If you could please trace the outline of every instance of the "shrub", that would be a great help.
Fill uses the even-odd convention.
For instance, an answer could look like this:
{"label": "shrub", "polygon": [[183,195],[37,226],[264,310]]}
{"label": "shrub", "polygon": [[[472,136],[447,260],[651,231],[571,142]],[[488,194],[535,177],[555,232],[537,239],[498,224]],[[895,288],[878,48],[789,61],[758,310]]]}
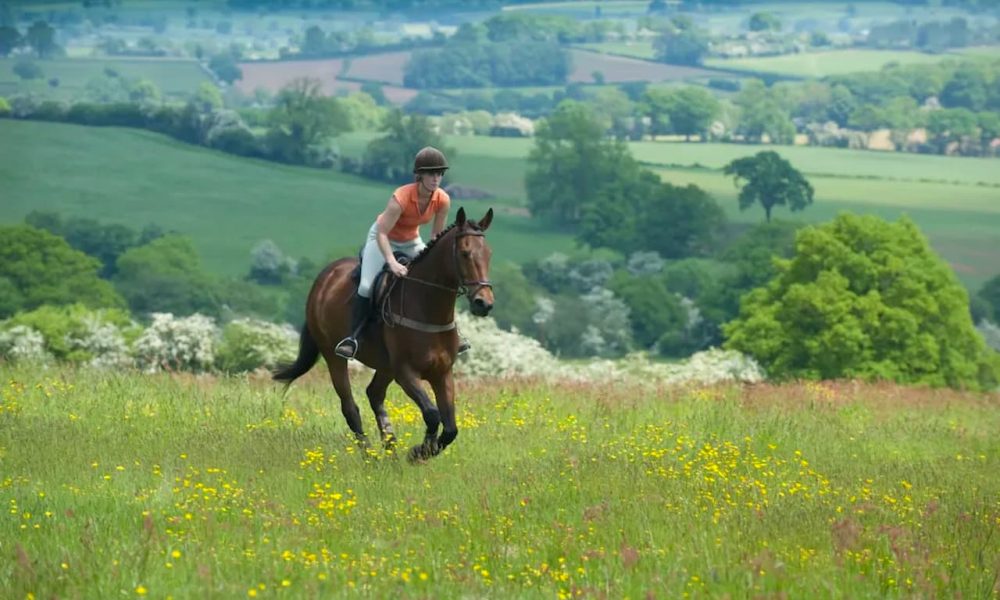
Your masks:
{"label": "shrub", "polygon": [[20,313],[5,322],[2,328],[26,327],[38,332],[42,336],[45,351],[57,359],[77,363],[111,366],[118,366],[129,363],[126,336],[133,337],[137,330],[127,313],[119,309],[92,310],[81,304],[63,306],[46,305],[29,312]]}
{"label": "shrub", "polygon": [[27,325],[17,325],[5,330],[0,330],[0,358],[15,362],[23,361],[28,362],[47,362],[53,358],[45,349],[45,339],[41,333]]}
{"label": "shrub", "polygon": [[170,370],[185,370],[199,372],[210,370],[214,363],[218,334],[218,330],[211,318],[199,314],[178,318],[169,313],[153,313],[153,323],[136,340],[132,349],[138,366],[147,371],[154,372],[161,369]]}
{"label": "shrub", "polygon": [[281,363],[289,363],[294,361],[297,355],[299,334],[292,327],[251,319],[239,319],[229,323],[223,328],[221,341],[216,356],[216,367],[225,372],[236,372],[251,371],[262,367],[270,369]]}

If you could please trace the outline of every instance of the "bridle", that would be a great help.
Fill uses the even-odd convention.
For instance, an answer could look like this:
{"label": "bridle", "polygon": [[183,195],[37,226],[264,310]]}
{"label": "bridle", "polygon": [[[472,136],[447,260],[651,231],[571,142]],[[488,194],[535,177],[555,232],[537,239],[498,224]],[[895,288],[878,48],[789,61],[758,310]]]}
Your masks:
{"label": "bridle", "polygon": [[407,275],[402,277],[395,276],[389,285],[389,289],[385,292],[382,307],[383,321],[389,326],[401,325],[408,328],[429,333],[439,333],[455,329],[456,325],[454,321],[446,324],[433,324],[425,323],[408,318],[401,313],[396,313],[391,310],[390,301],[392,288],[401,280],[404,284],[403,293],[405,297],[405,282],[410,281],[426,286],[443,290],[458,296],[465,295],[471,303],[476,294],[482,289],[487,287],[493,290],[493,283],[488,279],[467,279],[462,272],[461,263],[458,256],[458,240],[462,237],[471,236],[484,237],[484,232],[475,230],[456,232],[453,244],[453,258],[456,272],[459,282],[457,287],[451,287]]}
{"label": "bridle", "polygon": [[407,275],[400,278],[404,280],[416,282],[427,286],[436,288],[451,292],[458,296],[464,295],[471,301],[480,290],[485,287],[493,288],[492,282],[488,279],[483,280],[465,279],[461,267],[461,263],[458,257],[458,240],[463,237],[472,236],[483,237],[486,235],[481,231],[471,230],[456,233],[453,245],[453,256],[456,272],[458,275],[459,285],[453,288]]}

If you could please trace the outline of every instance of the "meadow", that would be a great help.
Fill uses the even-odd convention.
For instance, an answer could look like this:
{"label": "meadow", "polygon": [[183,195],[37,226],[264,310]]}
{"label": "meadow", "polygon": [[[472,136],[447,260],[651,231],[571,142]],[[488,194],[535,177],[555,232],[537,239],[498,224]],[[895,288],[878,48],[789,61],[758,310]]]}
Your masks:
{"label": "meadow", "polygon": [[[78,597],[225,598],[242,597],[390,597],[648,598],[777,596],[841,598],[930,597],[997,597],[1000,562],[1000,440],[1000,397],[841,382],[697,388],[582,386],[534,381],[461,380],[458,384],[458,440],[440,456],[423,465],[410,465],[393,451],[355,446],[320,368],[293,386],[286,397],[268,380],[0,366],[0,492],[6,509],[0,517],[0,586],[13,598]],[[388,408],[403,450],[423,436],[417,408],[393,385]],[[367,429],[375,429],[366,406],[361,407]]]}
{"label": "meadow", "polygon": [[[212,81],[208,75],[195,60],[158,58],[61,58],[36,61],[43,73],[41,80],[23,81],[13,71],[14,59],[0,57],[0,96],[10,96],[17,93],[34,92],[66,100],[84,97],[87,83],[94,79],[103,79],[107,70],[113,70],[128,80],[149,79],[167,96],[188,97],[201,83]],[[52,79],[58,79],[58,86],[53,87],[48,83]]]}

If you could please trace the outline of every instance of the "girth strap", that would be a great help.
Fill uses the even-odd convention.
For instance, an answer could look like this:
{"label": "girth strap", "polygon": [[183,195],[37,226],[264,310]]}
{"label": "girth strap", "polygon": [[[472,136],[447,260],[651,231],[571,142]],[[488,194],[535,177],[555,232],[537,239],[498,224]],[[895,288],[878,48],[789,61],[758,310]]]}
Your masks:
{"label": "girth strap", "polygon": [[392,321],[392,325],[401,325],[405,327],[419,331],[430,333],[440,333],[452,330],[456,328],[456,323],[453,321],[447,324],[439,325],[429,324],[414,320],[398,314],[391,312]]}

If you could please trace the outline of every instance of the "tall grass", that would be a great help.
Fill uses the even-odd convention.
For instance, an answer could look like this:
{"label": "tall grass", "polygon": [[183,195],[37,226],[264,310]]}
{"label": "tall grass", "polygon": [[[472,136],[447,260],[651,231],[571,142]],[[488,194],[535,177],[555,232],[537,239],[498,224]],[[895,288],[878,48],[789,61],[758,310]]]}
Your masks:
{"label": "tall grass", "polygon": [[[417,467],[379,448],[366,453],[351,442],[330,387],[318,369],[284,396],[268,381],[0,367],[0,495],[6,509],[0,517],[0,587],[10,597],[338,597],[359,593],[368,597],[647,597],[787,595],[791,597],[995,597],[1000,566],[999,398],[847,383],[648,391],[625,385],[597,387],[463,381],[458,384],[460,437],[442,456]],[[403,449],[421,437],[423,426],[415,407],[393,387],[388,403]]]}

